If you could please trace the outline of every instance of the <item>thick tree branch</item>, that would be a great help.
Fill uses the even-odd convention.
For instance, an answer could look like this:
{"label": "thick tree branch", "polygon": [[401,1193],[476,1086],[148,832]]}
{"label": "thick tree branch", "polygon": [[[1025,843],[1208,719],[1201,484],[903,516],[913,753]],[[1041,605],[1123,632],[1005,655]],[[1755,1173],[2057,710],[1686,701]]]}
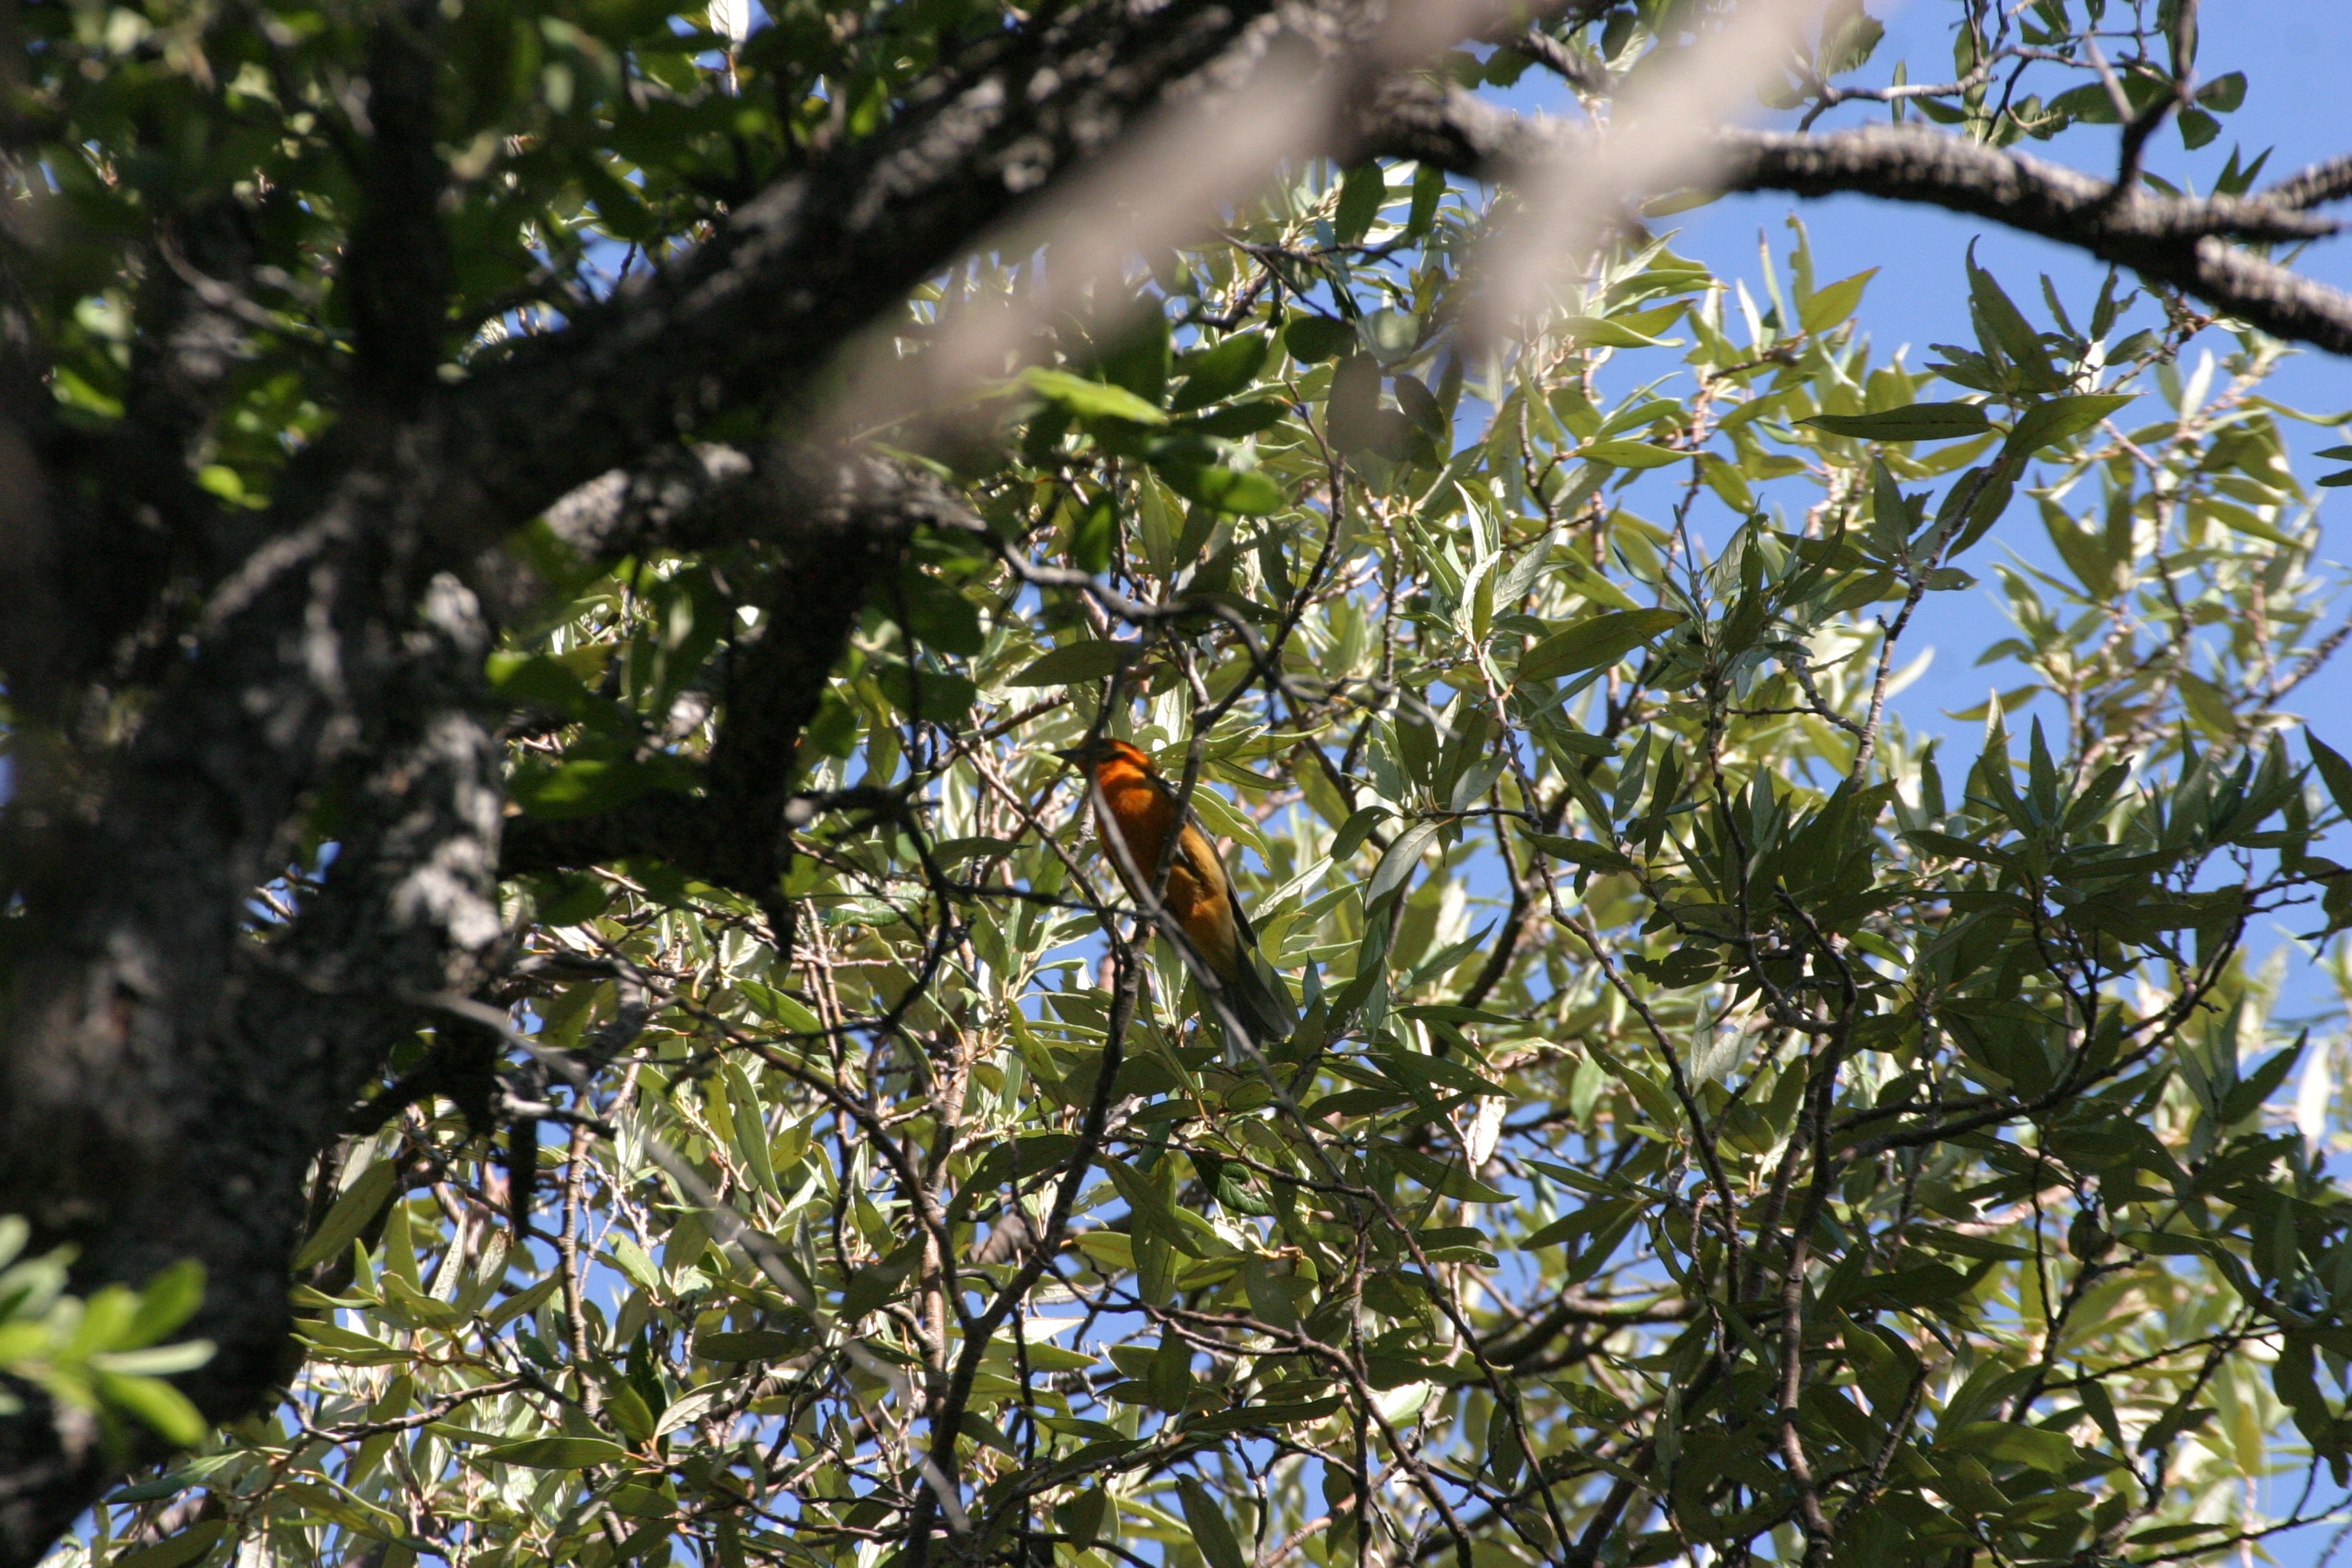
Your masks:
{"label": "thick tree branch", "polygon": [[2275,337],[2305,342],[2337,353],[2352,353],[2352,296],[2227,243],[2231,239],[2268,242],[2323,237],[2341,226],[2299,210],[2260,201],[2217,197],[2193,202],[2135,191],[2117,202],[2105,184],[2062,167],[1918,128],[1892,127],[1813,138],[1763,132],[1724,132],[1721,183],[1727,190],[1783,190],[1805,196],[1851,193],[1925,203],[1986,217],[2065,244],[2181,289]]}
{"label": "thick tree branch", "polygon": [[[1807,196],[1856,194],[1929,205],[1979,216],[2068,245],[2186,291],[2273,336],[2352,354],[2352,296],[2263,259],[2229,240],[2265,243],[2314,239],[2338,233],[2342,225],[2303,209],[2326,175],[2257,198],[2179,199],[2133,190],[2118,200],[2111,184],[2073,170],[1921,127],[1889,126],[1818,135],[1726,129],[1713,133],[1710,184],[1726,191],[1779,190]],[[1362,133],[1381,152],[1433,162],[1457,173],[1504,178],[1550,159],[1575,156],[1589,132],[1517,116],[1464,93],[1401,81],[1367,109]]]}
{"label": "thick tree branch", "polygon": [[247,215],[232,201],[161,216],[142,253],[121,426],[107,434],[80,429],[59,418],[29,305],[17,295],[13,278],[0,278],[5,293],[0,405],[5,405],[6,518],[0,521],[0,581],[6,588],[0,621],[0,670],[5,670],[12,706],[71,735],[84,719],[88,687],[125,679],[163,642],[175,584],[199,574],[218,546],[225,509],[194,483],[192,458],[205,440],[222,393],[245,353],[239,323],[207,294],[208,274],[237,275],[252,263]]}
{"label": "thick tree branch", "polygon": [[743,203],[709,238],[673,262],[631,279],[610,302],[442,394],[415,430],[424,474],[448,476],[430,502],[436,531],[458,548],[482,546],[608,468],[667,447],[717,409],[774,405],[898,307],[910,289],[1027,204],[1034,203],[1164,101],[1232,88],[1274,37],[1275,0],[1136,2],[1075,8],[982,45],[972,60],[905,110],[890,130]]}
{"label": "thick tree branch", "polygon": [[917,526],[961,518],[961,508],[944,486],[918,468],[867,457],[783,457],[758,469],[730,448],[708,448],[669,458],[651,473],[605,475],[551,510],[551,520],[565,541],[603,553],[641,548],[650,540],[764,541],[782,553],[755,636],[738,645],[730,661],[703,795],[644,796],[614,811],[566,820],[518,819],[509,829],[502,870],[507,876],[601,864],[635,855],[657,855],[713,883],[762,900],[780,942],[790,938],[776,889],[788,856],[783,820],[799,741],[870,591],[897,566]]}
{"label": "thick tree branch", "polygon": [[413,407],[436,384],[446,326],[449,262],[437,205],[448,174],[436,145],[436,85],[443,11],[434,0],[403,0],[383,8],[371,38],[365,115],[368,135],[361,174],[365,205],[352,236],[346,263],[354,318],[360,394],[404,410]]}
{"label": "thick tree branch", "polygon": [[2265,243],[2324,238],[2341,231],[2339,222],[2259,200],[2217,196],[2195,201],[2137,191],[2116,202],[2112,184],[2072,169],[1916,126],[1890,126],[1811,136],[1737,130],[1717,133],[1722,158],[1719,184],[1727,190],[1780,189],[1808,195],[1852,193],[1926,203],[1993,218],[2054,239],[2079,245],[2179,246],[2210,237]]}
{"label": "thick tree branch", "polygon": [[1606,68],[1584,58],[1541,27],[1530,26],[1523,33],[1500,41],[1504,47],[1525,55],[1557,76],[1579,93],[1596,96],[1609,92],[1611,84]]}
{"label": "thick tree branch", "polygon": [[677,446],[656,451],[634,469],[615,468],[578,488],[548,509],[545,519],[555,537],[590,559],[610,559],[646,549],[695,550],[754,539],[780,518],[775,498],[755,475],[751,459],[731,446],[709,445],[689,448]]}
{"label": "thick tree branch", "polygon": [[[339,848],[320,891],[289,929],[244,937],[232,969],[211,986],[207,1010],[184,1018],[155,1017],[138,987],[172,994],[163,945],[121,923],[112,966],[81,971],[115,987],[116,1029],[77,1016],[58,996],[10,1037],[0,1080],[0,1210],[31,1216],[47,1239],[79,1243],[77,1286],[145,1280],[176,1259],[194,1258],[206,1268],[207,1294],[189,1331],[218,1345],[213,1361],[180,1383],[212,1418],[240,1415],[291,1373],[287,1262],[299,1237],[304,1174],[387,1049],[432,1016],[421,998],[473,988],[484,977],[502,935],[495,891],[503,753],[477,709],[487,633],[467,591],[443,577],[394,650],[387,730],[371,760],[337,782]],[[90,1502],[120,1466],[71,1414],[31,1406],[0,1425],[0,1563],[29,1563]],[[208,927],[218,911],[195,908],[186,923]]]}
{"label": "thick tree branch", "polygon": [[2344,154],[2311,166],[2263,191],[2260,200],[2283,208],[2305,209],[2352,196],[2352,154]]}
{"label": "thick tree branch", "polygon": [[[1099,6],[1013,35],[917,101],[887,135],[760,194],[681,260],[632,280],[612,301],[453,394],[422,438],[453,440],[450,464],[467,479],[436,514],[502,529],[543,508],[557,537],[593,555],[637,547],[693,548],[757,536],[777,509],[726,447],[678,447],[673,434],[693,426],[699,409],[762,403],[894,310],[915,283],[1068,177],[1153,110],[1174,100],[1248,91],[1250,73],[1286,26],[1308,37],[1325,58],[1364,70],[1381,55],[1355,37],[1367,15],[1345,0],[1286,8],[1263,0]],[[1537,17],[1591,11],[1586,0],[1550,0],[1533,8]],[[628,455],[634,465],[591,479],[588,461]],[[646,835],[677,843],[646,810],[636,814]],[[582,848],[597,832],[573,828],[566,836]]]}

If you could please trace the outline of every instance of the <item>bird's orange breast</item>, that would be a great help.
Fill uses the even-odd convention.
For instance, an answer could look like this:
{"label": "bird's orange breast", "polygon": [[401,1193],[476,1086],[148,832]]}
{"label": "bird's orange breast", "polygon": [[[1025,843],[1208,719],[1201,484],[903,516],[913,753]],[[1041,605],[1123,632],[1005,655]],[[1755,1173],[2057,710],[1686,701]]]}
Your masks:
{"label": "bird's orange breast", "polygon": [[[1229,973],[1237,961],[1238,944],[1229,890],[1214,848],[1198,828],[1188,824],[1181,834],[1161,900],[1165,908],[1218,973]],[[1133,886],[1116,851],[1108,851],[1115,870],[1139,902],[1150,884],[1158,880],[1161,854],[1175,818],[1175,803],[1164,786],[1139,768],[1115,759],[1097,767],[1095,780],[1102,796],[1097,808],[1106,837],[1115,826],[1145,885]]]}
{"label": "bird's orange breast", "polygon": [[1104,826],[1115,826],[1138,869],[1148,879],[1156,879],[1160,858],[1174,819],[1175,805],[1165,791],[1139,769],[1115,763],[1104,765],[1096,774],[1101,798],[1097,810],[1111,819]]}

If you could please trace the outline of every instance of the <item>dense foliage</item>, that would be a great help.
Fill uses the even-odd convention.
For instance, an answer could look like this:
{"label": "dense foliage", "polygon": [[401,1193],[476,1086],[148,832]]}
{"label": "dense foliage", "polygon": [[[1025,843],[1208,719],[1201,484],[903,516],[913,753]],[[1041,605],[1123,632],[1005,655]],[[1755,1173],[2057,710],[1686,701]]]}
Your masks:
{"label": "dense foliage", "polygon": [[[2125,274],[2092,298],[2025,299],[1956,258],[1977,338],[1919,365],[1876,356],[1861,328],[1869,276],[1818,279],[1801,229],[1751,293],[1633,223],[1508,342],[1455,332],[1496,198],[1429,165],[1300,163],[1200,246],[1138,262],[1125,300],[1043,323],[946,439],[866,432],[928,505],[863,602],[792,756],[777,881],[749,889],[604,832],[696,800],[806,555],[760,524],[600,554],[559,516],[525,529],[472,585],[505,618],[485,668],[511,814],[497,969],[400,1043],[318,1172],[294,1297],[304,1360],[286,1399],[116,1490],[56,1560],[154,1568],[216,1562],[800,1565],[1508,1563],[2160,1562],[2339,1508],[2352,1465],[2352,1206],[2326,1168],[2345,1014],[2284,1023],[2264,931],[2352,927],[2352,877],[2318,850],[2352,806],[2352,764],[2298,731],[2294,696],[2339,645],[2316,510],[2263,389],[2284,345]],[[368,32],[344,7],[24,7],[40,66],[13,132],[40,149],[57,235],[20,271],[76,440],[119,449],[125,491],[179,483],[139,420],[169,419],[187,332],[226,333],[190,478],[232,516],[268,514],[341,417],[326,391],[403,279],[326,264],[356,210],[354,127],[401,106],[347,91]],[[663,3],[452,1],[404,14],[438,38],[438,205],[448,340],[409,346],[445,384],[489,374],[784,172],[887,127],[908,84],[1002,17],[971,4],[786,5],[749,36]],[[1083,781],[1050,753],[1101,733],[1144,745],[1230,856],[1265,951],[1303,1005],[1297,1036],[1261,1046],[1222,1027],[1181,952],[1094,852]],[[2098,73],[2078,7],[1959,5],[1959,80],[1906,102],[1994,144],[2137,113],[2189,71],[2195,7],[2112,5]],[[0,1277],[0,1371],[66,1345],[88,1407],[185,1439],[190,1414],[142,1378],[186,1367],[187,1274],[76,1308],[50,1260]],[[1941,741],[1896,721],[1921,604],[1989,578],[2011,605],[1998,696]],[[255,894],[247,942],[266,963],[335,878],[347,806],[321,791],[289,873]],[[9,746],[36,799],[70,797],[72,736],[137,714],[47,707],[20,667]],[[1633,67],[1676,6],[1556,7],[1546,38],[1578,69]],[[963,306],[1024,295],[1039,264],[995,257],[925,285],[891,331],[911,356]],[[710,473],[808,421],[811,394],[715,410],[688,432]],[[1878,37],[1856,5],[1834,11],[1791,103],[1827,109]],[[194,602],[121,645],[113,702],[207,624]],[[250,284],[157,316],[140,268],[226,274]],[[2193,148],[2245,90],[2224,77],[2182,108]],[[1451,64],[1503,84],[1545,52],[1530,45]],[[2039,527],[2064,573],[2000,547]],[[2010,74],[2060,59],[2046,104]],[[130,264],[116,238],[170,212]]]}

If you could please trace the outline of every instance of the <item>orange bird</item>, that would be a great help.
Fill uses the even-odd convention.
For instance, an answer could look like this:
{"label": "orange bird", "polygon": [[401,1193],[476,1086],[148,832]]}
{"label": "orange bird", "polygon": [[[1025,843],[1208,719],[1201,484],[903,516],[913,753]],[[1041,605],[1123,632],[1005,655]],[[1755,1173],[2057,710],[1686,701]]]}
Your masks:
{"label": "orange bird", "polygon": [[[1239,897],[1213,846],[1194,822],[1187,820],[1177,841],[1175,864],[1169,870],[1162,904],[1222,985],[1224,1002],[1254,1039],[1262,1042],[1282,1041],[1295,1032],[1299,1019],[1286,986],[1263,958]],[[1107,856],[1130,896],[1140,904],[1148,889],[1158,880],[1160,858],[1178,808],[1177,793],[1141,750],[1123,741],[1098,737],[1079,747],[1057,751],[1053,755],[1087,769],[1093,783],[1098,833],[1103,838]],[[1128,859],[1142,874],[1142,888],[1129,875]],[[1127,852],[1123,858],[1110,845],[1114,830]]]}

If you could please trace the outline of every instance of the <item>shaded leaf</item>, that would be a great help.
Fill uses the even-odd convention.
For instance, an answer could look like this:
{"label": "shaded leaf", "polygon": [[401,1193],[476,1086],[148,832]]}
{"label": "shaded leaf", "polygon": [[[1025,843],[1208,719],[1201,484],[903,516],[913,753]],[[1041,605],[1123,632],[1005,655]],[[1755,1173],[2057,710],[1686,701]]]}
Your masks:
{"label": "shaded leaf", "polygon": [[1107,640],[1072,642],[1047,651],[1008,679],[1006,684],[1019,688],[1082,684],[1104,679],[1124,668],[1142,652],[1141,645]]}
{"label": "shaded leaf", "polygon": [[1836,435],[1864,439],[1898,442],[1946,440],[1980,434],[1991,428],[1990,419],[1979,404],[1956,403],[1917,404],[1857,416],[1813,416],[1798,423],[1817,426]]}
{"label": "shaded leaf", "polygon": [[1615,663],[1632,651],[1688,618],[1679,612],[1661,608],[1608,613],[1590,617],[1534,645],[1521,658],[1515,679],[1519,685],[1549,680]]}

